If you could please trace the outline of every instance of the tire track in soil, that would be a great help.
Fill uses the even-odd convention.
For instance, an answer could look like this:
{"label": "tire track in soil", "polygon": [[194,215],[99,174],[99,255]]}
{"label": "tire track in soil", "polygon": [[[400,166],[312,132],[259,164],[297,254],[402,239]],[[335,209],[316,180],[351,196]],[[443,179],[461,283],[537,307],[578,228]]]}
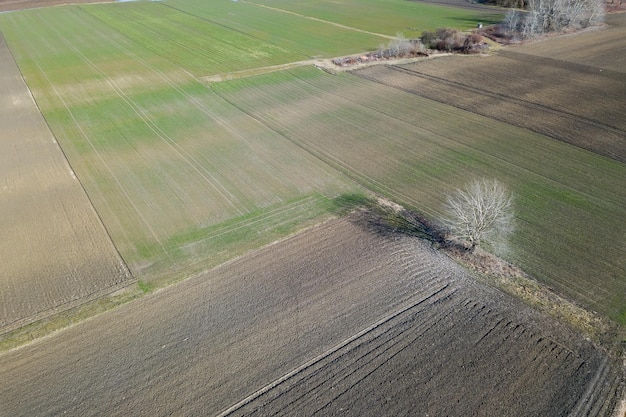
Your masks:
{"label": "tire track in soil", "polygon": [[[105,81],[123,102],[127,104],[152,132],[153,132],[162,140],[195,171],[227,202],[231,205],[234,210],[241,215],[245,212],[245,208],[239,207],[235,204],[236,199],[210,171],[206,169],[199,169],[203,165],[198,162],[196,158],[188,152],[160,128],[140,106],[136,105],[133,101],[121,88],[117,86],[116,82],[110,77],[91,60],[87,57],[77,48],[73,42],[67,42],[68,47],[74,51],[86,64],[103,77]],[[56,29],[51,26],[51,30],[58,33]]]}
{"label": "tire track in soil", "polygon": [[[350,339],[344,344],[278,380],[224,412],[219,416],[316,415],[402,415],[421,409],[420,400],[437,416],[446,410],[445,400],[455,404],[445,415],[505,415],[516,416],[539,415],[567,416],[608,415],[604,399],[612,397],[606,388],[597,390],[603,384],[614,387],[619,375],[611,367],[607,358],[580,347],[569,347],[546,335],[544,331],[532,328],[521,319],[484,299],[479,299],[481,291],[468,290],[468,283],[452,282],[447,286]],[[493,362],[495,384],[483,383],[484,394],[466,387],[460,393],[446,392],[447,380],[469,376],[454,367],[469,368],[480,362],[484,363],[475,370],[484,374],[478,380],[489,378],[490,362]],[[420,364],[450,359],[450,370],[444,364],[435,371],[411,373],[407,358],[418,358],[420,354],[427,356]],[[416,388],[415,398],[394,397],[383,400],[376,394],[379,389],[389,391],[386,395],[396,395],[395,390],[387,390],[388,384],[399,384],[397,391],[403,392],[402,381],[408,381],[408,386]],[[442,397],[442,403],[433,407],[428,397]],[[468,328],[483,331],[482,336],[474,338]],[[472,399],[463,406],[463,401],[469,393],[479,399]],[[399,407],[395,404],[384,404],[387,400],[405,402]],[[446,352],[451,342],[456,348],[454,352]],[[566,378],[583,397],[579,399]],[[458,353],[463,349],[472,351],[470,355]],[[461,361],[454,361],[454,356],[463,356]],[[499,390],[494,385],[511,386]],[[461,334],[466,337],[465,342],[459,342]],[[506,403],[514,397],[517,404]],[[586,401],[594,391],[593,401]],[[477,409],[472,407],[472,403],[481,404]],[[555,390],[545,395],[540,394],[551,389]],[[460,384],[452,383],[451,391]],[[531,395],[524,395],[524,391],[531,391]],[[410,381],[416,373],[416,382]],[[440,392],[431,392],[434,386]],[[427,394],[419,392],[420,386]]]}
{"label": "tire track in soil", "polygon": [[[449,297],[454,291],[447,285],[431,288],[430,291],[424,291],[416,302],[384,318],[325,352],[317,357],[257,391],[240,402],[219,414],[220,417],[231,415],[239,415],[249,403],[258,399],[283,383],[288,386],[284,392],[280,392],[273,400],[296,394],[296,399],[289,399],[288,407],[297,400],[303,399],[304,395],[298,396],[297,392],[292,392],[299,386],[291,380],[294,378],[305,379],[309,385],[315,383],[312,391],[323,386],[323,382],[331,375],[335,376],[340,372],[327,369],[331,366],[338,364],[338,360],[356,346],[359,347],[363,344],[367,345],[371,344],[377,347],[388,345],[395,346],[403,341],[393,339],[399,335],[395,327],[389,327],[389,323],[398,321],[405,322],[407,313],[419,307],[424,308],[442,298]],[[306,392],[307,398],[315,398],[320,392]],[[373,352],[367,349],[361,358],[365,358]],[[286,408],[279,409],[277,413],[289,414]],[[325,366],[318,366],[323,360],[330,363]],[[348,367],[339,369],[343,371],[349,371]],[[357,371],[358,369],[350,372],[344,378]]]}
{"label": "tire track in soil", "polygon": [[[274,132],[303,150],[321,162],[342,173],[357,184],[373,190],[377,190],[388,196],[396,197],[399,201],[406,201],[416,203],[414,198],[388,186],[363,172],[357,169],[340,158],[333,155],[331,151],[322,148],[309,141],[297,139],[297,135],[291,134],[275,121],[269,121],[266,116],[257,114],[253,111],[248,109],[231,98],[214,85],[210,85],[211,90],[226,102],[255,120],[266,128]],[[435,213],[423,207],[424,212],[432,215]]]}

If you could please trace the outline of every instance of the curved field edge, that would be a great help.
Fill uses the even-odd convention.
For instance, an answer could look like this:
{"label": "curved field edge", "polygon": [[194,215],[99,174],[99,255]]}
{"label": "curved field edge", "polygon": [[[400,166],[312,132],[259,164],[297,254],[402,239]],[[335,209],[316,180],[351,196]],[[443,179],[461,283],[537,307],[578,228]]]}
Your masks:
{"label": "curved field edge", "polygon": [[626,291],[624,276],[624,212],[626,205],[626,193],[622,185],[626,170],[623,164],[522,129],[346,74],[331,76],[312,67],[216,84],[210,87],[232,103],[365,187],[422,213],[434,220],[440,216],[446,192],[460,186],[471,177],[495,177],[506,183],[516,196],[516,231],[508,247],[491,248],[543,282],[594,311],[599,311],[624,324],[626,307],[623,295]]}

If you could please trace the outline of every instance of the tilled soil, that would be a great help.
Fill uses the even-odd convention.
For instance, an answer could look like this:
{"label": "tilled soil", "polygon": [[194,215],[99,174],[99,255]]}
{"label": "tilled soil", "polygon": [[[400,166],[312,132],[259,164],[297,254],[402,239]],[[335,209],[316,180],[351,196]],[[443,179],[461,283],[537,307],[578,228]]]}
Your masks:
{"label": "tilled soil", "polygon": [[410,308],[382,323],[357,339],[345,345],[239,408],[229,411],[227,415],[255,416],[278,415],[435,416],[439,415],[456,416],[557,416],[602,414],[602,401],[593,390],[600,388],[608,373],[606,359],[590,346],[563,344],[528,322],[528,317],[519,318],[520,311],[501,306],[506,301],[472,288],[451,285],[431,291]]}
{"label": "tilled soil", "polygon": [[584,339],[508,297],[476,283],[459,266],[418,239],[395,234],[357,213],[348,218],[334,220],[269,246],[206,273],[14,351],[0,355],[0,416],[71,415],[217,415],[224,412],[233,414],[324,415],[527,415],[608,415],[602,405],[611,398],[618,374],[606,355]]}

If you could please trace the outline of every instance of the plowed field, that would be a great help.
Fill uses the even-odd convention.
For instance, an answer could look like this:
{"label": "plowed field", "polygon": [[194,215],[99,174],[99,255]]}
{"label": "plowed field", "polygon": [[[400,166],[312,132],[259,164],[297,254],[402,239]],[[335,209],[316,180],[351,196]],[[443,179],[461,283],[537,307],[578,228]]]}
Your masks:
{"label": "plowed field", "polygon": [[0,228],[2,235],[0,242],[1,263],[0,274],[0,333],[50,313],[101,295],[127,282],[131,277],[85,193],[35,103],[3,39],[0,37],[0,149]]}
{"label": "plowed field", "polygon": [[[612,396],[618,372],[605,356],[588,342],[510,298],[475,283],[459,266],[418,239],[386,232],[368,218],[355,216],[329,222],[181,283],[28,346],[0,355],[0,416],[64,415],[150,416],[241,414],[318,415],[487,415],[528,416],[595,415]],[[240,400],[253,401],[240,408]]]}

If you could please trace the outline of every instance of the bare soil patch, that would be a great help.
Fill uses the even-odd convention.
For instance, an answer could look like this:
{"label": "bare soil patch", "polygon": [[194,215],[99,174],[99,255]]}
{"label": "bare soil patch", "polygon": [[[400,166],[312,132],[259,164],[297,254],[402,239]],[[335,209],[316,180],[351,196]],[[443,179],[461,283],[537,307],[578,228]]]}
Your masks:
{"label": "bare soil patch", "polygon": [[0,252],[3,257],[0,272],[0,334],[56,312],[96,298],[128,284],[132,278],[55,139],[38,109],[4,41],[0,37],[0,124],[2,128],[0,136],[0,228],[3,234],[0,240]]}
{"label": "bare soil patch", "polygon": [[[626,13],[607,15],[604,27],[577,32],[568,35],[553,37],[520,45],[511,49],[528,55],[549,58],[572,64],[578,64],[582,66],[589,66],[595,69],[596,73],[608,70],[626,74]],[[625,78],[619,78],[624,82]],[[623,6],[626,8],[626,1]]]}
{"label": "bare soil patch", "polygon": [[238,415],[273,413],[288,415],[336,414],[342,412],[352,415],[414,415],[416,411],[438,415],[607,415],[615,400],[615,390],[620,374],[610,357],[576,333],[507,296],[477,282],[449,258],[433,250],[427,243],[408,235],[399,234],[373,216],[356,213],[347,218],[334,220],[252,253],[206,273],[14,351],[0,355],[0,400],[7,415],[59,414],[86,415],[129,415],[139,411],[151,415],[216,415],[222,412]]}

